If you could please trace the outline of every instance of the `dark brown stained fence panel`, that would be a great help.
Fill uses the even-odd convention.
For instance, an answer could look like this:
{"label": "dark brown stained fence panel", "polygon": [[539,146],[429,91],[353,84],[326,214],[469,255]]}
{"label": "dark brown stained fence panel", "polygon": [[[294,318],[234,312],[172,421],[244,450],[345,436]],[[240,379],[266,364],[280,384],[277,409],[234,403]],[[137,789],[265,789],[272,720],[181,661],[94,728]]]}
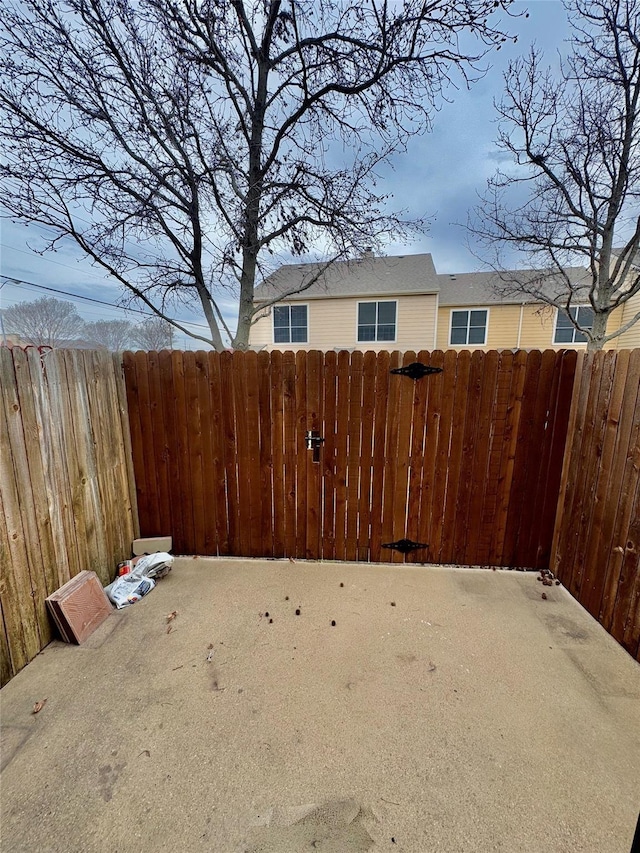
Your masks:
{"label": "dark brown stained fence panel", "polygon": [[[426,464],[426,426],[428,399],[434,377],[415,381],[405,378],[404,381],[412,383],[413,389],[413,397],[411,439],[409,451],[408,492],[406,530],[406,536],[413,541],[424,543],[428,540],[420,537],[420,521],[421,507],[426,501],[426,495],[423,491],[423,483]],[[406,562],[423,562],[426,557],[426,551],[421,549],[407,554]],[[430,354],[426,351],[420,351],[415,357],[418,362],[429,365],[430,361]]]}
{"label": "dark brown stained fence panel", "polygon": [[348,439],[346,477],[346,525],[345,558],[350,561],[357,560],[358,536],[359,478],[361,465],[360,446],[361,448],[362,416],[363,352],[356,351],[351,354],[348,411],[348,418],[347,435]]}
{"label": "dark brown stained fence panel", "polygon": [[324,357],[323,407],[324,411],[324,419],[323,432],[325,439],[321,455],[322,475],[322,510],[323,514],[322,531],[322,553],[324,559],[333,560],[335,555],[335,482],[337,411],[336,405],[337,383],[337,354],[333,352],[327,352]]}
{"label": "dark brown stained fence panel", "polygon": [[581,439],[579,448],[575,454],[577,470],[572,480],[575,484],[567,519],[570,519],[570,536],[565,539],[564,550],[565,559],[572,564],[572,572],[563,580],[571,593],[578,598],[581,586],[583,567],[576,559],[580,542],[579,531],[582,514],[590,506],[587,495],[597,471],[592,466],[592,456],[593,442],[598,411],[598,404],[603,366],[603,360],[594,354],[586,355],[583,366],[583,376],[587,375],[586,394],[581,396],[579,405],[578,430]]}
{"label": "dark brown stained fence panel", "polygon": [[617,508],[619,500],[619,485],[622,477],[621,470],[622,457],[619,451],[619,443],[624,431],[618,429],[626,396],[628,396],[627,381],[631,352],[622,350],[617,356],[606,418],[606,423],[602,440],[598,478],[593,500],[593,511],[589,533],[589,548],[586,554],[585,574],[586,584],[583,600],[585,608],[590,612],[599,612],[604,592],[607,576],[603,569],[608,563],[611,541],[612,530],[606,531],[607,518],[613,518],[612,505],[612,495]]}
{"label": "dark brown stained fence panel", "polygon": [[375,402],[374,411],[373,452],[370,525],[370,558],[373,562],[387,559],[388,552],[380,546],[384,543],[382,523],[384,492],[385,454],[385,437],[389,399],[390,377],[390,354],[386,352],[379,352],[376,359]]}
{"label": "dark brown stained fence panel", "polygon": [[629,353],[593,353],[580,359],[570,421],[570,436],[563,468],[560,497],[553,542],[551,565],[556,574],[574,595],[633,656],[639,659],[637,618],[640,566],[638,555],[639,544],[640,414],[640,349]]}
{"label": "dark brown stained fence panel", "polygon": [[295,368],[296,372],[295,389],[295,430],[294,441],[296,454],[295,459],[296,530],[296,544],[295,555],[302,558],[306,556],[307,512],[307,493],[308,465],[311,465],[310,453],[306,449],[307,412],[306,383],[307,354],[304,350],[295,353]]}
{"label": "dark brown stained fence panel", "polygon": [[272,445],[273,465],[272,472],[273,492],[272,496],[273,518],[273,557],[282,557],[286,555],[285,538],[285,487],[284,464],[284,396],[283,361],[281,352],[273,352],[271,355],[264,353],[269,360],[270,372],[270,384],[269,388],[272,429]]}
{"label": "dark brown stained fence panel", "polygon": [[233,389],[233,358],[231,353],[225,351],[219,355],[220,386],[226,491],[226,511],[228,526],[226,555],[236,555],[240,553],[239,546],[240,529],[238,487],[238,465],[237,438],[235,424],[235,413]]}
{"label": "dark brown stained fence panel", "polygon": [[[399,410],[402,381],[409,381],[396,375],[390,375],[387,405],[386,432],[384,450],[384,474],[382,508],[382,544],[388,544],[404,537],[403,531],[396,535],[394,512],[394,502],[397,496],[396,491],[398,468],[398,438],[400,427],[400,414]],[[389,562],[401,562],[403,558],[398,552],[382,548],[382,559]],[[395,350],[390,357],[389,369],[394,370],[402,365],[402,354]]]}
{"label": "dark brown stained fence panel", "polygon": [[548,568],[550,564],[550,558],[562,471],[562,462],[565,451],[573,388],[575,377],[577,353],[569,351],[562,353],[556,363],[546,440],[536,503],[536,534],[532,541],[531,554],[535,559],[534,566],[539,569]]}
{"label": "dark brown stained fence panel", "polygon": [[499,355],[497,351],[489,351],[484,356],[481,374],[481,384],[479,405],[475,413],[476,426],[473,441],[474,452],[470,480],[469,508],[466,524],[466,542],[463,562],[470,565],[472,561],[482,564],[487,561],[481,559],[481,543],[483,530],[482,521],[483,509],[487,500],[487,494],[492,484],[490,478],[491,443],[496,440],[494,428],[498,383]]}
{"label": "dark brown stained fence panel", "polygon": [[441,408],[437,417],[437,430],[430,438],[437,443],[432,491],[433,497],[429,519],[429,535],[425,540],[429,546],[426,557],[428,561],[438,563],[440,559],[445,519],[449,450],[454,411],[456,378],[458,366],[457,353],[453,351],[444,352],[441,397]]}
{"label": "dark brown stained fence panel", "polygon": [[[191,479],[193,474],[190,456],[190,414],[188,410],[187,387],[185,372],[185,361],[182,353],[174,351],[171,354],[172,360],[173,392],[175,409],[176,443],[175,451],[177,455],[179,472],[178,481],[175,486],[174,500],[180,501],[182,505],[182,518],[183,526],[180,539],[173,542],[174,550],[178,553],[196,553],[195,526],[193,499],[193,491]],[[154,529],[155,534],[160,536],[162,532]]]}
{"label": "dark brown stained fence panel", "polygon": [[463,467],[464,435],[471,368],[471,353],[466,350],[458,354],[456,374],[450,378],[454,381],[450,422],[450,441],[447,459],[441,460],[444,464],[438,475],[442,478],[445,489],[442,518],[442,532],[438,562],[448,564],[454,561],[454,540],[456,532],[456,521],[457,503],[461,474]]}
{"label": "dark brown stained fence panel", "polygon": [[371,502],[374,425],[375,407],[376,353],[369,351],[364,354],[363,365],[363,380],[361,418],[362,422],[361,435],[360,464],[360,490],[358,498],[358,531],[357,560],[364,561],[370,560],[371,526]]}
{"label": "dark brown stained fence panel", "polygon": [[[307,511],[306,556],[311,559],[319,559],[322,555],[321,531],[322,527],[322,467],[323,445],[321,444],[317,452],[318,461],[314,462],[314,450],[305,450],[307,462]],[[323,355],[318,351],[310,351],[307,358],[307,402],[308,412],[306,429],[316,431],[320,437],[325,437],[324,426],[323,397],[322,389],[324,365]]]}
{"label": "dark brown stained fence panel", "polygon": [[503,557],[507,565],[518,565],[518,540],[523,516],[529,509],[529,475],[531,467],[536,464],[537,448],[533,442],[536,414],[536,400],[542,360],[542,352],[532,350],[527,357],[520,415],[517,431],[513,476],[508,499],[509,510],[507,515]]}
{"label": "dark brown stained fence panel", "polygon": [[341,350],[338,354],[337,375],[335,454],[335,472],[334,476],[335,496],[335,559],[345,560],[347,554],[346,531],[347,509],[347,479],[349,423],[350,367],[350,353]]}
{"label": "dark brown stained fence panel", "polygon": [[526,462],[526,475],[524,491],[524,499],[518,527],[515,562],[516,565],[534,567],[536,565],[541,516],[540,507],[543,498],[539,493],[540,488],[544,488],[547,462],[550,451],[550,440],[553,434],[550,409],[552,400],[558,389],[555,367],[558,362],[558,354],[547,349],[542,354],[539,370],[533,417],[531,421],[529,451]]}
{"label": "dark brown stained fence panel", "polygon": [[135,354],[131,352],[124,352],[122,358],[122,363],[126,382],[127,394],[127,408],[129,412],[129,429],[131,437],[131,448],[133,455],[136,486],[136,498],[141,529],[146,531],[152,529],[153,520],[150,514],[150,500],[146,480],[146,467],[144,459],[144,453],[142,429],[140,418],[140,412],[142,404],[138,387],[138,378],[136,372],[136,365]]}
{"label": "dark brown stained fence panel", "polygon": [[140,351],[135,353],[134,360],[137,387],[136,391],[138,399],[140,426],[142,437],[142,448],[144,464],[144,528],[153,531],[150,535],[162,535],[159,507],[159,488],[157,478],[156,456],[154,445],[154,436],[156,431],[153,419],[152,404],[149,385],[151,369],[149,363],[149,353]]}
{"label": "dark brown stained fence panel", "polygon": [[183,365],[186,425],[186,439],[189,466],[188,471],[190,486],[188,500],[191,506],[191,516],[193,518],[194,554],[205,554],[205,494],[203,470],[203,447],[200,411],[198,396],[198,383],[195,351],[184,352],[182,361]]}
{"label": "dark brown stained fence panel", "polygon": [[217,553],[221,555],[229,555],[229,531],[225,452],[225,432],[223,410],[222,383],[220,361],[220,354],[213,352],[207,353],[208,361],[209,393],[210,409],[210,436],[212,452],[213,475],[212,498],[216,503],[216,531]]}
{"label": "dark brown stained fence panel", "polygon": [[165,415],[165,409],[163,405],[162,384],[160,362],[160,353],[154,351],[147,354],[147,361],[150,408],[150,415],[152,422],[152,430],[153,462],[157,486],[155,497],[157,508],[158,532],[166,535],[172,530],[173,522],[171,504],[171,480],[169,468],[169,456],[166,441],[167,430],[164,423]]}
{"label": "dark brown stained fence panel", "polygon": [[[418,523],[415,541],[429,545],[427,550],[415,552],[408,560],[418,562],[426,562],[432,547],[432,535],[434,514],[439,516],[441,512],[440,506],[434,508],[435,474],[439,435],[439,425],[441,417],[444,372],[431,375],[420,382],[423,386],[419,393],[417,427],[418,435],[422,429],[423,450],[421,459],[416,463],[420,468],[420,485],[416,511],[418,515]],[[444,353],[438,350],[430,354],[423,352],[419,353],[419,361],[435,368],[444,368]],[[426,399],[426,409],[421,410]]]}
{"label": "dark brown stained fence panel", "polygon": [[296,404],[296,371],[295,354],[289,351],[284,353],[283,360],[284,414],[285,485],[285,519],[286,555],[290,557],[297,557],[296,542],[297,498],[296,485],[297,437]]}
{"label": "dark brown stained fence panel", "polygon": [[511,382],[509,399],[506,411],[499,474],[499,486],[489,561],[489,565],[505,565],[504,549],[509,511],[509,500],[515,464],[519,425],[527,366],[527,353],[518,350],[511,365]]}
{"label": "dark brown stained fence panel", "polygon": [[271,381],[269,367],[270,361],[268,352],[260,352],[257,357],[258,391],[258,400],[260,427],[259,440],[259,485],[261,501],[261,518],[259,551],[261,555],[274,556],[273,473],[273,449],[271,399]]}
{"label": "dark brown stained fence panel", "polygon": [[[240,555],[409,562],[435,561],[521,566],[542,565],[550,547],[549,532],[560,476],[558,468],[568,411],[559,394],[571,395],[572,366],[561,353],[399,353],[299,353],[172,354],[169,373],[161,355],[124,356],[130,387],[133,448],[145,525],[156,524],[154,513],[164,519],[170,507],[177,550]],[[415,381],[389,370],[416,360],[444,367],[444,372]],[[380,546],[405,537],[430,545],[407,556]],[[305,444],[305,433],[313,428],[325,438],[317,464]],[[147,472],[150,452],[164,454],[153,478]],[[165,489],[170,482],[171,499],[150,492]],[[151,372],[146,381],[137,373],[145,369]]]}
{"label": "dark brown stained fence panel", "polygon": [[640,652],[640,479],[639,479],[632,508],[622,569],[615,610],[616,616],[613,621],[611,633],[623,646],[631,654],[638,659]]}
{"label": "dark brown stained fence panel", "polygon": [[[180,497],[180,458],[177,452],[178,441],[176,403],[173,379],[173,369],[171,351],[163,350],[158,355],[158,382],[155,387],[160,396],[160,400],[164,433],[163,449],[168,481],[166,498],[169,508],[171,526],[169,530],[173,538],[173,547],[179,554],[184,546],[184,514],[187,510]],[[128,377],[127,366],[131,354],[124,353],[125,372]],[[133,454],[136,459],[138,448],[137,435],[133,447]],[[135,424],[132,421],[132,436],[136,433]],[[130,407],[130,414],[135,418],[135,411]],[[143,529],[148,529],[143,524]]]}
{"label": "dark brown stained fence panel", "polygon": [[232,373],[233,407],[235,411],[235,432],[237,452],[238,514],[238,541],[236,553],[253,557],[251,541],[251,522],[255,500],[250,477],[250,451],[249,420],[247,408],[247,394],[245,368],[246,360],[243,352],[234,352],[232,356]]}
{"label": "dark brown stained fence panel", "polygon": [[600,478],[606,476],[601,464],[604,438],[614,382],[613,378],[616,362],[616,352],[604,352],[597,360],[599,364],[599,387],[594,398],[593,420],[590,424],[591,435],[586,458],[588,469],[584,472],[585,478],[583,482],[580,512],[575,514],[572,519],[575,541],[574,564],[580,568],[573,576],[576,591],[582,590],[581,598],[585,599],[589,597],[589,590],[593,582],[593,573],[589,570],[588,557],[591,550],[591,523],[594,509],[597,486]]}
{"label": "dark brown stained fence panel", "polygon": [[196,390],[200,427],[204,498],[203,503],[204,517],[202,545],[202,553],[213,555],[218,554],[217,529],[217,518],[219,503],[217,488],[216,473],[214,469],[214,459],[215,451],[213,443],[214,439],[213,418],[210,385],[208,353],[199,350],[195,355]]}
{"label": "dark brown stained fence panel", "polygon": [[482,565],[491,564],[491,549],[501,483],[500,479],[501,463],[506,443],[505,434],[513,368],[513,352],[504,351],[498,354],[496,383],[493,409],[491,417],[491,439],[487,464],[487,480],[482,503],[477,545],[477,564]]}
{"label": "dark brown stained fence panel", "polygon": [[454,528],[452,539],[452,553],[448,562],[465,564],[465,545],[468,533],[468,514],[473,483],[474,459],[478,449],[479,412],[481,401],[482,379],[485,357],[484,352],[476,351],[471,354],[469,378],[466,392],[464,426],[460,425],[462,436],[462,450],[458,489],[455,503]]}
{"label": "dark brown stained fence panel", "polygon": [[250,529],[251,556],[264,556],[261,541],[262,519],[262,497],[260,489],[261,476],[260,463],[261,423],[260,425],[257,361],[257,352],[249,352],[244,355],[243,387],[241,399],[245,400],[248,437],[249,456],[248,481],[250,485],[249,519]]}
{"label": "dark brown stained fence panel", "polygon": [[[408,490],[413,422],[415,387],[416,383],[410,378],[403,376],[393,375],[391,381],[399,386],[398,412],[395,420],[397,424],[397,445],[391,459],[395,458],[394,472],[395,482],[392,500],[392,532],[390,538],[394,541],[405,538],[411,538],[408,534]],[[416,361],[416,352],[408,351],[402,355],[401,365],[406,366]],[[393,562],[404,562],[407,557],[400,552],[393,551]],[[418,553],[424,557],[424,553],[421,549]]]}

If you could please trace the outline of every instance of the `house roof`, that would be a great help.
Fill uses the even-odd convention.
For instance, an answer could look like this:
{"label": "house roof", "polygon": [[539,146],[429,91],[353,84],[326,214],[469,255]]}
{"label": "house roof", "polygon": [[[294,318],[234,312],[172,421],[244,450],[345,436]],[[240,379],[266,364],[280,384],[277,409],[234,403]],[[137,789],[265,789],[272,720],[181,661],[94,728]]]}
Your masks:
{"label": "house roof", "polygon": [[[259,302],[286,295],[289,300],[304,301],[328,297],[411,294],[437,293],[439,289],[438,280],[431,253],[398,256],[378,257],[370,255],[354,260],[334,262],[325,268],[323,264],[283,265],[255,289],[255,300]],[[308,282],[312,282],[303,290],[299,288]],[[300,289],[298,293],[289,295],[295,289]]]}
{"label": "house roof", "polygon": [[[437,274],[430,253],[409,255],[376,257],[371,255],[355,260],[336,262],[324,268],[322,264],[284,265],[257,287],[255,293],[256,303],[284,297],[289,301],[306,301],[330,297],[379,296],[390,296],[406,294],[438,294],[441,306],[535,303],[541,301],[533,296],[518,291],[517,284],[541,278],[540,270],[517,270],[498,273],[493,271],[450,274]],[[565,285],[559,276],[544,276],[538,286],[551,298],[565,292]],[[584,268],[571,268],[566,271],[574,285],[587,278]]]}
{"label": "house roof", "polygon": [[[534,285],[550,299],[558,297],[566,292],[566,285],[559,275],[547,274],[539,270],[514,270],[502,272],[479,272],[437,275],[440,295],[439,302],[440,306],[537,303],[541,299],[520,290],[525,284]],[[570,268],[565,271],[571,281],[575,291],[579,291],[582,279],[585,284],[585,300],[588,288],[585,270],[581,268]]]}

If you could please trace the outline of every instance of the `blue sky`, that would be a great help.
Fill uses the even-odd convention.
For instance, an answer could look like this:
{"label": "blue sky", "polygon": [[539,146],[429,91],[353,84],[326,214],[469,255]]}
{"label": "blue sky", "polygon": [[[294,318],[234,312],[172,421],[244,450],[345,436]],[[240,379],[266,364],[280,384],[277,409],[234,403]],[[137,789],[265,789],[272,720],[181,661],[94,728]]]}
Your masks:
{"label": "blue sky", "polygon": [[[568,34],[566,14],[559,0],[530,0],[513,4],[516,11],[529,11],[528,19],[523,16],[510,22],[511,31],[518,34],[518,44],[505,46],[487,59],[492,66],[484,78],[468,90],[449,90],[449,101],[433,116],[433,132],[412,140],[408,151],[397,158],[384,175],[380,188],[393,194],[395,208],[406,210],[409,217],[428,215],[433,221],[427,233],[405,245],[389,245],[387,254],[431,252],[438,272],[462,272],[480,269],[482,264],[467,246],[468,234],[462,226],[497,163],[494,99],[499,98],[503,88],[502,73],[509,59],[526,52],[534,40],[550,61]],[[83,260],[80,252],[71,241],[61,244],[55,254],[38,255],[34,250],[43,247],[42,231],[37,227],[11,223],[5,219],[0,221],[0,273],[5,276],[87,297],[99,299],[112,304],[122,296],[122,289],[108,280],[102,272]],[[143,316],[58,293],[44,291],[25,284],[2,283],[4,279],[0,281],[0,308],[48,294],[73,301],[81,315],[88,321],[126,317],[135,322]],[[201,346],[178,333],[177,346],[193,349]],[[183,320],[202,321],[183,311],[174,315]],[[234,307],[230,301],[227,308],[231,317]]]}

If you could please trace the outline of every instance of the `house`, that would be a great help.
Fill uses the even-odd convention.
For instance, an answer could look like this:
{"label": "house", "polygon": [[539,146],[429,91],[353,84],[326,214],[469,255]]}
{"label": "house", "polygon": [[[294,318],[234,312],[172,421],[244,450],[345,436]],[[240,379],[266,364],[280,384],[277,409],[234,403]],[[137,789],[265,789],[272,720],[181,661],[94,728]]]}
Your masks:
{"label": "house", "polygon": [[[400,349],[509,349],[586,348],[586,338],[573,327],[567,315],[529,296],[499,294],[496,284],[506,291],[511,273],[480,272],[456,274],[437,274],[431,254],[376,257],[368,251],[362,258],[328,265],[308,264],[282,266],[254,291],[256,304],[265,306],[252,329],[250,345],[260,349],[354,349],[365,350]],[[640,310],[640,293],[611,314],[608,330],[619,328]],[[609,344],[612,349],[640,347],[640,327],[640,322]],[[583,326],[593,314],[585,296],[585,305],[571,306]],[[577,286],[586,275],[584,269],[574,268],[566,272]],[[549,279],[543,286],[551,293],[562,285]],[[517,276],[539,277],[539,271],[517,271]]]}

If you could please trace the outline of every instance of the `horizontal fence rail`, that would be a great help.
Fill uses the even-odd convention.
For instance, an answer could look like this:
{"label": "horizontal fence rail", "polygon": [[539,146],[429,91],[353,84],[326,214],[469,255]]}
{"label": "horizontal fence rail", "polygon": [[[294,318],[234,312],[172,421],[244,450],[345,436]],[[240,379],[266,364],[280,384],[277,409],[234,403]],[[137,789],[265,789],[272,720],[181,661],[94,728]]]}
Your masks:
{"label": "horizontal fence rail", "polygon": [[128,557],[138,529],[124,384],[120,362],[106,352],[50,351],[42,355],[34,347],[27,350],[0,348],[0,678],[3,685],[52,640],[52,628],[44,599],[83,569],[95,570],[104,585],[113,579],[117,562]]}
{"label": "horizontal fence rail", "polygon": [[[177,553],[371,561],[402,561],[541,568],[549,563],[577,357],[575,352],[346,352],[172,352],[123,354],[142,535],[172,534]],[[442,371],[416,380],[389,372],[417,361]],[[406,554],[383,547],[403,538],[427,546]],[[306,433],[313,429],[321,439],[318,463],[306,445]]]}
{"label": "horizontal fence rail", "polygon": [[553,545],[552,568],[572,594],[633,657],[640,661],[640,350],[580,355],[580,380],[575,384],[570,438],[565,459],[561,493]]}

